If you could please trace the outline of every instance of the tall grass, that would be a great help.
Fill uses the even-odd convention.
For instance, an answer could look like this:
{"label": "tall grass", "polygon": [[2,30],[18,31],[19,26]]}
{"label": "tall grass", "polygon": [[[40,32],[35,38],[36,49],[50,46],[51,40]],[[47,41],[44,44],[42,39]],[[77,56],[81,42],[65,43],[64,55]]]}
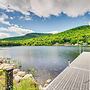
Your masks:
{"label": "tall grass", "polygon": [[23,80],[19,83],[18,84],[14,84],[14,90],[39,90],[38,86],[39,85],[35,83],[37,82],[35,82],[31,79],[26,79],[24,80]]}

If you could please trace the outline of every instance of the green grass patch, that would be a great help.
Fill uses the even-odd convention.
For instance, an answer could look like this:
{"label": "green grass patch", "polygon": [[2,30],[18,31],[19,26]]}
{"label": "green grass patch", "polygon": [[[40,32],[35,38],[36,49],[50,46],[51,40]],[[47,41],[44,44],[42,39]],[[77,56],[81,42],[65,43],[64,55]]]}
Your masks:
{"label": "green grass patch", "polygon": [[25,79],[27,80],[22,80],[20,83],[14,84],[14,90],[39,90],[38,86],[39,85],[35,83],[37,82],[35,82],[31,79]]}

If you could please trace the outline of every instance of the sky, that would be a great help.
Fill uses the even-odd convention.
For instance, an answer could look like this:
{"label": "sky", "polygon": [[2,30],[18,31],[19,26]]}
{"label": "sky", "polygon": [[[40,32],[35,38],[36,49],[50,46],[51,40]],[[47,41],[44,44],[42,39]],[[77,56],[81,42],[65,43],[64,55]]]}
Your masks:
{"label": "sky", "polygon": [[24,35],[28,33],[56,33],[60,32],[76,27],[84,25],[90,25],[90,0],[0,0],[0,38],[12,37],[16,36],[20,36]]}

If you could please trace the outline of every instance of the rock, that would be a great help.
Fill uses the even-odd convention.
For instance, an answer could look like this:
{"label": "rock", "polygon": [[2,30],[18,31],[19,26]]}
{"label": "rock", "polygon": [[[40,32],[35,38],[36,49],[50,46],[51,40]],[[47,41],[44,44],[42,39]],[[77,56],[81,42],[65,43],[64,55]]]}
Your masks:
{"label": "rock", "polygon": [[43,90],[43,88],[40,84],[39,86],[39,90]]}
{"label": "rock", "polygon": [[14,76],[14,79],[18,84],[22,78],[21,77],[17,75],[18,76]]}
{"label": "rock", "polygon": [[75,44],[75,46],[78,46],[80,44]]}
{"label": "rock", "polygon": [[14,69],[13,72],[13,74],[17,74],[20,70],[21,69]]}
{"label": "rock", "polygon": [[13,66],[7,66],[3,67],[4,71],[6,69],[13,69]]}
{"label": "rock", "polygon": [[32,78],[34,76],[31,74],[27,74],[21,79],[25,79]]}
{"label": "rock", "polygon": [[14,64],[10,64],[12,65],[15,70],[17,66]]}
{"label": "rock", "polygon": [[51,79],[48,79],[46,82],[46,84],[49,84],[51,81]]}
{"label": "rock", "polygon": [[25,76],[25,72],[23,71],[19,71],[17,74],[18,76],[23,77]]}
{"label": "rock", "polygon": [[0,64],[4,63],[3,62],[2,58],[1,60],[0,58]]}
{"label": "rock", "polygon": [[9,64],[4,63],[3,65],[3,69],[9,69],[13,68],[13,66]]}
{"label": "rock", "polygon": [[3,65],[1,63],[0,68],[1,69],[3,69]]}
{"label": "rock", "polygon": [[9,64],[4,63],[0,65],[0,69],[9,69],[13,68],[13,66]]}
{"label": "rock", "polygon": [[44,87],[48,86],[48,84],[45,84]]}

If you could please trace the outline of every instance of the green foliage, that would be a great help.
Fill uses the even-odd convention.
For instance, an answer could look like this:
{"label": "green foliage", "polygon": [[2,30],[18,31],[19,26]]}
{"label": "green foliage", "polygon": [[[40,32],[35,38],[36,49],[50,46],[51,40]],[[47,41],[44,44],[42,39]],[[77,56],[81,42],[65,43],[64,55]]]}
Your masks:
{"label": "green foliage", "polygon": [[18,42],[14,41],[12,41],[0,40],[0,46],[19,46],[22,45]]}
{"label": "green foliage", "polygon": [[10,41],[15,40],[21,40],[33,38],[43,36],[48,35],[50,34],[44,33],[29,33],[23,36],[14,37],[2,39],[3,40],[12,40]]}
{"label": "green foliage", "polygon": [[4,70],[0,70],[0,90],[5,90],[5,71]]}
{"label": "green foliage", "polygon": [[73,44],[80,43],[78,42],[86,43],[90,44],[90,26],[86,25],[88,26],[82,26],[68,30],[57,34],[44,34],[40,33],[42,34],[38,33],[28,34],[24,36],[18,38],[18,37],[13,38],[15,39],[11,38],[2,40],[0,40],[0,46],[49,46],[56,45],[60,45],[68,43]]}
{"label": "green foliage", "polygon": [[4,74],[4,71],[2,70],[0,70],[0,76]]}
{"label": "green foliage", "polygon": [[37,82],[35,82],[31,79],[25,79],[27,80],[23,80],[19,83],[14,85],[14,90],[39,90],[38,86],[39,85],[35,83]]}

